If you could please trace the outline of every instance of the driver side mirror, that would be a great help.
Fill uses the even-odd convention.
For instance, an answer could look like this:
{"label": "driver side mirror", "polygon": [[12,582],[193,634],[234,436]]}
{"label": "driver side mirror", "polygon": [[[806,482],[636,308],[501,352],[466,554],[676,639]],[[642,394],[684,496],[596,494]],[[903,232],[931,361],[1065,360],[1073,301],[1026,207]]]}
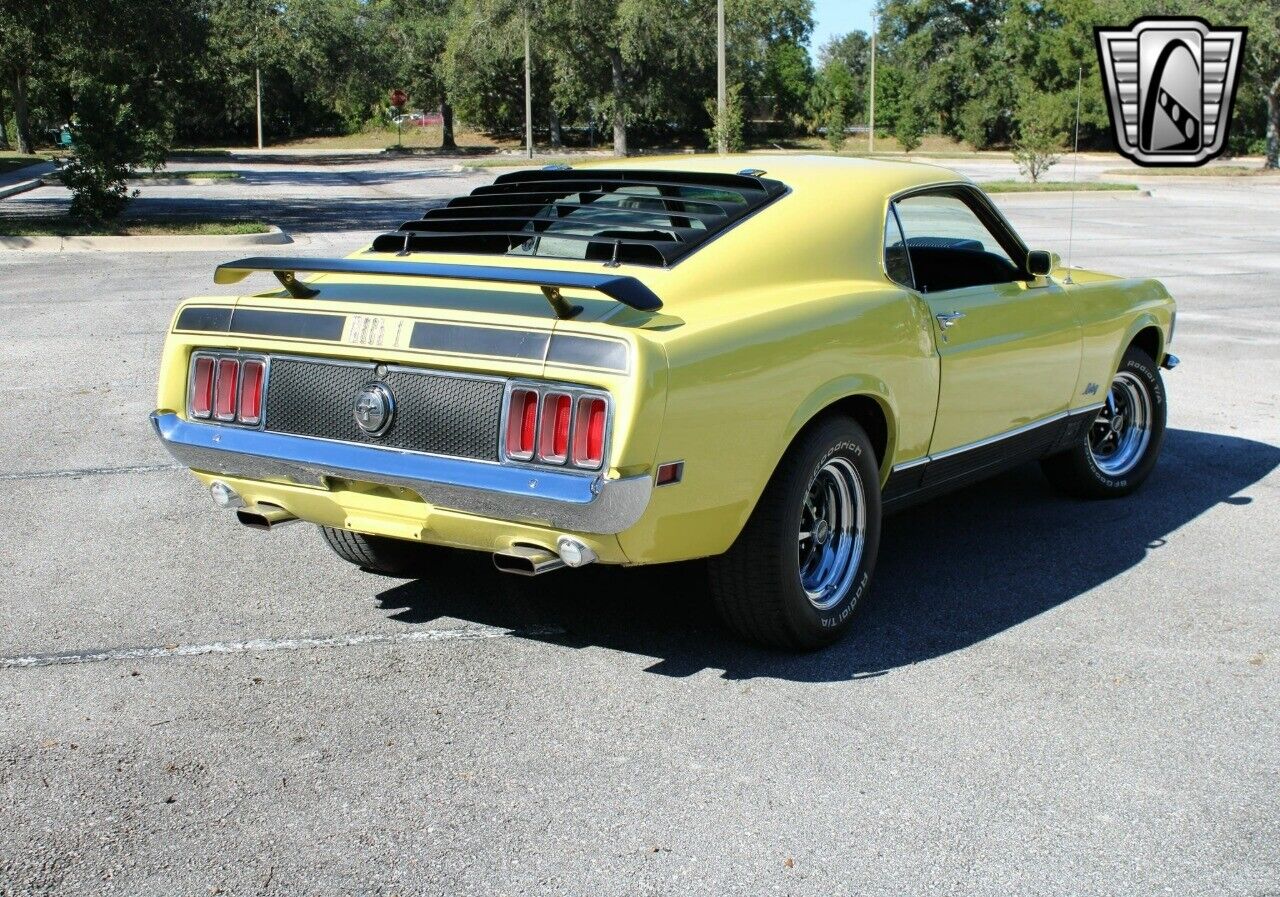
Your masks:
{"label": "driver side mirror", "polygon": [[1034,276],[1048,275],[1053,270],[1053,258],[1051,252],[1040,250],[1032,250],[1028,252],[1025,266],[1028,273]]}

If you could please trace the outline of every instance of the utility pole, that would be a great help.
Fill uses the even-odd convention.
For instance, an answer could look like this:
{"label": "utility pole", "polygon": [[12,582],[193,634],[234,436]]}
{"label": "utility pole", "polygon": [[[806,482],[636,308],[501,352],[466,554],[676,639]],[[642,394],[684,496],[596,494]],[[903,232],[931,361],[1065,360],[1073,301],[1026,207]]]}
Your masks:
{"label": "utility pole", "polygon": [[526,128],[526,150],[527,158],[532,159],[534,155],[532,113],[531,78],[531,54],[529,6],[526,1],[524,8],[524,43],[525,65],[525,106]]}
{"label": "utility pole", "polygon": [[870,110],[869,135],[869,155],[874,155],[875,123],[875,75],[877,24],[875,12],[872,11],[872,24],[870,48],[870,101],[869,106]]}
{"label": "utility pole", "polygon": [[717,124],[716,131],[718,138],[717,152],[724,155],[728,149],[727,135],[725,128],[727,113],[726,52],[725,0],[717,0]]}
{"label": "utility pole", "polygon": [[256,93],[256,110],[257,132],[257,143],[258,149],[263,149],[264,145],[262,115],[262,95],[260,67],[255,67]]}

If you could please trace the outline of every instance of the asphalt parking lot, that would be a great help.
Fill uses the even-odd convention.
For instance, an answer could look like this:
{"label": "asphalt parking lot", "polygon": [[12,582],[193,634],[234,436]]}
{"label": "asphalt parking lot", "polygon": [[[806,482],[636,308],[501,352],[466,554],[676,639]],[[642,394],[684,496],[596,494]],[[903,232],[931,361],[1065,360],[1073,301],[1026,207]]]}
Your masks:
{"label": "asphalt parking lot", "polygon": [[[1280,538],[1280,183],[1155,179],[1150,197],[1078,196],[1072,245],[1076,265],[1162,278],[1181,304],[1174,347],[1184,365],[1165,377],[1172,407],[1162,461],[1140,494],[1118,503],[1082,503],[1055,496],[1032,465],[887,521],[874,591],[854,637],[824,652],[797,657],[743,647],[718,628],[696,568],[564,571],[532,582],[491,572],[484,557],[421,581],[380,578],[349,569],[303,524],[267,534],[239,528],[162,449],[146,425],[164,331],[177,297],[217,292],[211,270],[230,253],[0,253],[0,508],[4,594],[0,644],[0,894],[860,894],[1280,894]],[[160,189],[139,202],[250,202],[300,239],[270,252],[335,254],[490,176],[355,161],[342,166],[252,166],[244,184]],[[1066,252],[1068,195],[1005,199],[1003,209],[1031,245]],[[57,206],[61,191],[49,187],[0,204],[2,211]]]}

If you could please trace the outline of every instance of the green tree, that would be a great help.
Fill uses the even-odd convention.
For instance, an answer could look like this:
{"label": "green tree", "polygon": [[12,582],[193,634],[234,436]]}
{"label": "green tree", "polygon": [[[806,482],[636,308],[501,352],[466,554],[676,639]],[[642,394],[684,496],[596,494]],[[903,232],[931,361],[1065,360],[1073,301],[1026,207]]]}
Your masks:
{"label": "green tree", "polygon": [[827,142],[833,151],[839,151],[844,144],[846,124],[856,115],[855,111],[860,105],[860,98],[856,88],[854,77],[845,63],[837,58],[829,58],[819,70],[809,100],[809,109],[812,125],[815,130],[825,129]]}
{"label": "green tree", "polygon": [[[59,39],[54,45],[48,61],[51,80],[59,86],[60,111],[70,123],[74,144],[72,159],[65,169],[64,179],[73,192],[72,213],[90,221],[110,220],[122,211],[127,200],[125,180],[132,169],[144,166],[155,168],[163,162],[172,133],[175,104],[186,70],[184,63],[193,49],[184,38],[186,7],[163,0],[100,0],[92,4],[62,6],[55,24]],[[155,34],[169,35],[170,40],[155,40]]]}
{"label": "green tree", "polygon": [[[52,17],[48,5],[30,0],[6,0],[0,7],[0,78],[12,96],[14,128],[18,152],[31,153],[34,148],[29,102],[29,85],[33,72],[45,52],[45,38],[52,34]],[[4,129],[4,119],[0,117],[0,129]]]}
{"label": "green tree", "polygon": [[[1239,0],[1216,0],[1215,24],[1243,25],[1249,28],[1240,78],[1242,82],[1235,115],[1237,130],[1247,133],[1265,133],[1265,167],[1272,169],[1280,168],[1280,3]],[[1253,96],[1261,99],[1255,106],[1265,110],[1260,121],[1239,120],[1248,115],[1249,101]]]}

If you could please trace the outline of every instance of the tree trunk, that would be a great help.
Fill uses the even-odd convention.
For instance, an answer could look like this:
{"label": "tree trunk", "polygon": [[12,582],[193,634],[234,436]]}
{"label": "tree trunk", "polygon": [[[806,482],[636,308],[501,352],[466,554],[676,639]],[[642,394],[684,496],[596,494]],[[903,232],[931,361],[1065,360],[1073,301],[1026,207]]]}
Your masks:
{"label": "tree trunk", "polygon": [[1265,168],[1274,169],[1280,168],[1280,77],[1272,84],[1267,96],[1268,121],[1266,136],[1266,157]]}
{"label": "tree trunk", "polygon": [[610,49],[609,54],[611,66],[613,98],[613,155],[623,157],[628,156],[625,112],[625,78],[620,50]]}
{"label": "tree trunk", "polygon": [[441,148],[445,150],[457,150],[457,146],[454,135],[453,110],[442,92],[440,100],[440,108],[442,119],[442,141]]}
{"label": "tree trunk", "polygon": [[0,89],[0,150],[10,150],[7,134],[7,124],[8,120],[4,103],[5,95]]}
{"label": "tree trunk", "polygon": [[29,154],[33,153],[33,148],[27,99],[25,77],[21,71],[15,70],[13,74],[13,85],[14,113],[17,133],[18,151],[24,154]]}
{"label": "tree trunk", "polygon": [[550,144],[552,148],[561,148],[563,144],[561,122],[559,114],[554,104],[549,106],[549,134]]}

